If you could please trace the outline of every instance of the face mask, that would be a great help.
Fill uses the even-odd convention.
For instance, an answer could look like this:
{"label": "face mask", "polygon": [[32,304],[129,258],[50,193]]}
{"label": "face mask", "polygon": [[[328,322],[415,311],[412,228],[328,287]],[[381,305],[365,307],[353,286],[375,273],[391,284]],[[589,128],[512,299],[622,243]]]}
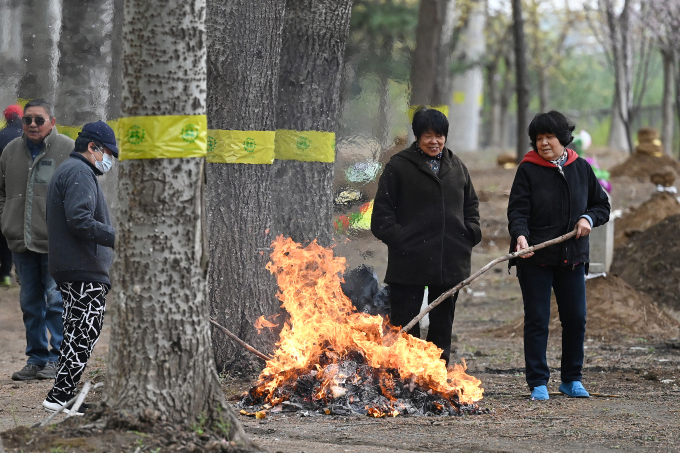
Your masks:
{"label": "face mask", "polygon": [[113,165],[113,157],[107,153],[103,153],[103,160],[101,161],[96,161],[95,164],[96,168],[103,173],[105,173],[111,169]]}

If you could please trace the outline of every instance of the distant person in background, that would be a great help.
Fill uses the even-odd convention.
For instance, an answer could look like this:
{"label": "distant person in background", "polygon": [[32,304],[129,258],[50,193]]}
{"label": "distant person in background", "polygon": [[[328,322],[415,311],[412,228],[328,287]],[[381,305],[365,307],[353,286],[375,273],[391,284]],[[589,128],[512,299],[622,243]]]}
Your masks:
{"label": "distant person in background", "polygon": [[60,346],[63,338],[62,314],[63,310],[62,298],[48,269],[48,239],[45,213],[48,185],[57,167],[68,158],[74,147],[74,140],[58,133],[54,127],[56,123],[52,104],[43,99],[36,99],[26,104],[23,111],[23,135],[7,145],[0,157],[0,221],[1,229],[13,254],[13,260],[21,284],[20,301],[27,341],[26,354],[28,358],[26,366],[12,375],[12,380],[55,379]]}
{"label": "distant person in background", "polygon": [[78,384],[101,332],[106,304],[105,298],[111,286],[109,274],[114,254],[115,231],[112,225],[106,201],[97,178],[112,168],[114,159],[118,154],[114,132],[104,121],[98,121],[84,126],[75,142],[75,149],[70,156],[56,171],[49,186],[47,201],[47,223],[49,234],[49,263],[50,273],[58,285],[64,302],[64,338],[61,347],[55,383],[42,405],[48,410],[56,411],[74,397]]}
{"label": "distant person in background", "polygon": [[[420,107],[414,114],[412,128],[416,139],[410,147],[394,155],[387,164],[380,178],[371,220],[371,232],[388,246],[388,261],[385,282],[389,284],[390,291],[389,298],[391,310],[390,321],[394,326],[404,326],[419,314],[427,285],[429,303],[468,277],[471,271],[471,255],[473,247],[481,241],[479,202],[467,169],[461,160],[445,145],[450,125],[445,115],[437,110]],[[449,365],[455,305],[458,292],[445,300],[431,311],[427,340],[442,350],[441,358]],[[420,330],[417,323],[408,333],[419,338]]]}
{"label": "distant person in background", "polygon": [[[8,144],[13,140],[21,136],[23,131],[21,118],[23,113],[23,108],[19,105],[11,105],[4,110],[4,116],[6,121],[6,125],[0,132],[0,156]],[[4,236],[0,234],[0,286],[9,287],[12,285],[10,276],[12,265],[12,253],[9,248],[6,240]]]}
{"label": "distant person in background", "polygon": [[590,396],[581,383],[586,322],[586,294],[585,281],[589,260],[589,234],[592,228],[604,224],[609,220],[610,208],[608,198],[588,162],[566,147],[572,140],[575,127],[562,113],[553,111],[537,114],[529,125],[528,132],[533,150],[527,153],[518,167],[510,193],[507,214],[512,251],[519,251],[576,230],[576,236],[565,241],[525,255],[510,261],[510,266],[515,265],[524,303],[524,343],[526,378],[533,400],[549,400],[547,387],[550,376],[546,355],[549,332],[551,293],[554,289],[562,330],[561,378],[560,392],[571,397],[586,398]]}

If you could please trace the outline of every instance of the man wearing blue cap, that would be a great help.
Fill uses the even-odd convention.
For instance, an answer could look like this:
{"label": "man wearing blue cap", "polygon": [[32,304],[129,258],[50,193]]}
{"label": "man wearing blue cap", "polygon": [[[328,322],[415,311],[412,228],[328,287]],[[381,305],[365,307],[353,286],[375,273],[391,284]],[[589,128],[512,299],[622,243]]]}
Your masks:
{"label": "man wearing blue cap", "polygon": [[61,346],[55,381],[43,404],[46,409],[56,411],[74,397],[78,383],[101,332],[105,308],[105,298],[111,286],[109,272],[113,259],[115,236],[105,198],[97,178],[109,170],[113,164],[113,157],[119,157],[113,130],[105,122],[99,121],[84,126],[75,142],[75,147],[69,158],[56,171],[50,183],[47,198],[47,217],[49,256],[49,270],[61,293],[64,305],[63,321],[64,329],[64,339]]}

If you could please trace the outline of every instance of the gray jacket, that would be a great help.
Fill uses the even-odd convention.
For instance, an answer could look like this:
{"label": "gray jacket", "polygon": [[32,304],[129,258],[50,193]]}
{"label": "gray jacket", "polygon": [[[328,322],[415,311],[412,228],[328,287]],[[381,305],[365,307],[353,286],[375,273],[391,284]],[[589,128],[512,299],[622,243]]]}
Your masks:
{"label": "gray jacket", "polygon": [[96,176],[103,174],[79,153],[73,152],[67,160],[57,169],[50,183],[47,198],[47,218],[49,253],[49,271],[57,284],[64,282],[92,282],[103,283],[110,286],[109,272],[113,259],[113,250],[115,239],[115,231],[112,226],[105,198]]}
{"label": "gray jacket", "polygon": [[27,139],[25,135],[12,141],[8,144],[0,157],[0,205],[1,229],[12,252],[21,253],[29,251],[46,254],[48,250],[47,237],[47,229],[45,217],[45,207],[48,185],[57,167],[66,160],[74,148],[74,140],[57,133],[56,126],[44,140],[44,149],[33,159],[27,145]]}

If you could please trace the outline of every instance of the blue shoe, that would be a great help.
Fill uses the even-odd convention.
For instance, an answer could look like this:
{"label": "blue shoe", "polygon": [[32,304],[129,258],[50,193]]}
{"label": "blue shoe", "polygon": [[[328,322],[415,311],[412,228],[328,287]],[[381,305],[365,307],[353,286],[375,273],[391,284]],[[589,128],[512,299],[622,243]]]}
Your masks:
{"label": "blue shoe", "polygon": [[580,381],[574,381],[567,383],[564,382],[560,385],[559,390],[560,392],[570,397],[579,398],[589,398],[590,396],[583,386]]}
{"label": "blue shoe", "polygon": [[546,385],[543,385],[535,387],[534,388],[531,392],[531,400],[541,401],[548,400],[549,396],[548,391]]}

